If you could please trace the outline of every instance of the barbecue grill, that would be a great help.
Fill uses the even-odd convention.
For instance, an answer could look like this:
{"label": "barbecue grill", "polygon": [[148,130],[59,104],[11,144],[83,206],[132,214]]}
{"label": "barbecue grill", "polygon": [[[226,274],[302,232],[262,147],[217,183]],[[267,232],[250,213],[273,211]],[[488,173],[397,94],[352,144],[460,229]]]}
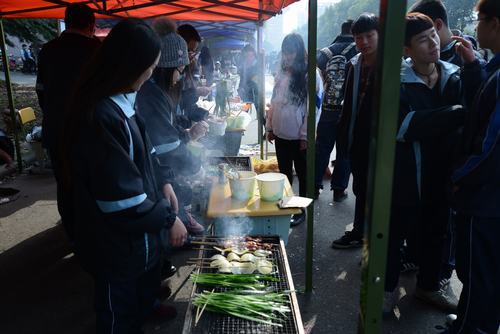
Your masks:
{"label": "barbecue grill", "polygon": [[[205,311],[195,327],[195,321],[196,307],[191,304],[195,294],[214,288],[204,286],[194,283],[182,333],[186,334],[190,333],[195,334],[269,334],[303,334],[304,332],[302,321],[292,279],[285,249],[284,242],[278,237],[263,236],[265,237],[259,237],[264,242],[271,245],[272,257],[273,263],[277,266],[277,270],[271,274],[280,281],[267,283],[277,292],[293,291],[288,294],[290,311],[282,323],[282,327],[268,325],[236,317]],[[206,245],[202,245],[199,254],[200,259],[210,258],[213,255],[218,253],[212,246]],[[227,241],[231,241],[231,238],[225,237],[207,237],[203,239],[208,244],[217,244],[222,245]],[[199,265],[196,270],[197,273],[216,273],[217,269]],[[223,287],[217,287],[214,292],[221,292],[229,290]]]}

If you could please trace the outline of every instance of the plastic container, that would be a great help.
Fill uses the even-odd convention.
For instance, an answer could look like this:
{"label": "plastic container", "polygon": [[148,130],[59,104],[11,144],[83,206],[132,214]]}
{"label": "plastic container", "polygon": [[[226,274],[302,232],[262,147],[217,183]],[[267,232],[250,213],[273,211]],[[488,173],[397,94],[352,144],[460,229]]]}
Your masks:
{"label": "plastic container", "polygon": [[277,201],[283,198],[284,186],[286,175],[279,173],[262,173],[264,174],[257,175],[256,178],[258,185],[261,199],[265,201]]}
{"label": "plastic container", "polygon": [[211,136],[223,136],[225,133],[226,126],[227,124],[225,120],[221,121],[209,120],[208,119],[209,129],[208,131]]}
{"label": "plastic container", "polygon": [[255,182],[256,173],[251,171],[239,171],[239,179],[229,179],[229,181],[231,192],[231,196],[236,199],[241,200],[249,200],[254,196],[255,188],[256,180]]}

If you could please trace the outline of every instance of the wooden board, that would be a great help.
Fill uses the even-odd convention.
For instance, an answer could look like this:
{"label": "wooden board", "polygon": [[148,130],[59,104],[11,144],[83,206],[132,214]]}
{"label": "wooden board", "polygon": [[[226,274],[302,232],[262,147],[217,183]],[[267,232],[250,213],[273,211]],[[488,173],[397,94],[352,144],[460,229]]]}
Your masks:
{"label": "wooden board", "polygon": [[[240,216],[257,217],[290,215],[295,214],[300,214],[302,211],[296,208],[290,209],[279,209],[276,202],[269,202],[261,200],[257,186],[256,187],[255,194],[252,199],[245,201],[237,200],[231,197],[229,182],[227,182],[223,185],[214,182],[210,193],[207,214],[207,218],[215,218],[225,216]],[[285,177],[285,183],[284,196],[293,196],[293,191],[288,180]]]}

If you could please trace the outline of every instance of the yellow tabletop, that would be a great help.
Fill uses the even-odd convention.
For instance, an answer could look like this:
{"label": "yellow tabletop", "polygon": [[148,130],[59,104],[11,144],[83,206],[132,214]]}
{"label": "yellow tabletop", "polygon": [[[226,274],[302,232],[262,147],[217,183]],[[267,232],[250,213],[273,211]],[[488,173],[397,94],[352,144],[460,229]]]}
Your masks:
{"label": "yellow tabletop", "polygon": [[[279,209],[276,202],[261,201],[257,185],[256,188],[254,197],[246,201],[237,200],[231,197],[229,182],[227,182],[223,185],[218,183],[216,179],[214,179],[214,183],[211,190],[209,200],[207,214],[208,218],[214,218],[224,216],[246,216],[253,217],[276,216],[300,214],[301,210],[297,208],[289,209]],[[293,191],[289,182],[285,177],[285,183],[284,196],[293,196]]]}

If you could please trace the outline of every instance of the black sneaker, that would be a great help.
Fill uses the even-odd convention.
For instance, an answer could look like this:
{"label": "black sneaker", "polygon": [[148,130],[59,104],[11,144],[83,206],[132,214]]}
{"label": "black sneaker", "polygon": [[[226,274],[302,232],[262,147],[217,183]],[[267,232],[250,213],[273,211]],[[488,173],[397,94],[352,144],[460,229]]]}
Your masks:
{"label": "black sneaker", "polygon": [[348,198],[348,192],[345,190],[334,190],[333,193],[333,201],[336,202],[341,202]]}
{"label": "black sneaker", "polygon": [[298,225],[304,222],[306,218],[306,214],[304,212],[300,214],[296,214],[292,215],[290,222],[291,227],[297,226]]}
{"label": "black sneaker", "polygon": [[363,238],[357,236],[352,233],[352,231],[347,231],[342,237],[332,242],[331,247],[335,249],[336,249],[359,248],[363,246]]}

